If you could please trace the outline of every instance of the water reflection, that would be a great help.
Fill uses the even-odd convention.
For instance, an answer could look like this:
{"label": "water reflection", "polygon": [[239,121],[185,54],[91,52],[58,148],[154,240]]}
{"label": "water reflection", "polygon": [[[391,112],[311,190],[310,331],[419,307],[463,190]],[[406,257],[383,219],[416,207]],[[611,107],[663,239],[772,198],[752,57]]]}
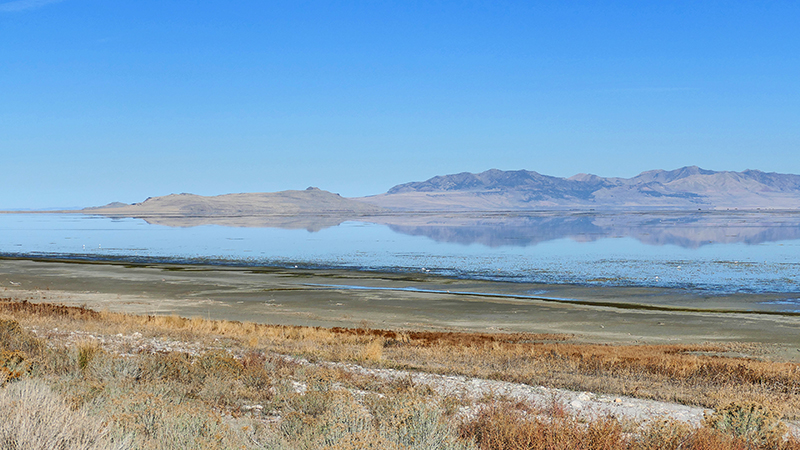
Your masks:
{"label": "water reflection", "polygon": [[[700,290],[713,293],[739,293],[770,292],[782,294],[769,300],[795,301],[800,283],[800,262],[797,250],[800,245],[800,214],[717,212],[652,213],[544,212],[540,213],[430,214],[388,214],[380,216],[280,216],[117,218],[70,214],[0,214],[0,256],[40,257],[249,265],[322,267],[366,270],[432,273],[463,278],[555,284],[576,284],[598,286],[635,286]],[[797,305],[780,303],[769,308],[797,309]]]}
{"label": "water reflection", "polygon": [[567,238],[579,242],[590,242],[606,238],[630,237],[649,245],[672,245],[693,249],[710,244],[757,244],[776,241],[800,239],[800,213],[742,212],[697,212],[571,212],[503,213],[407,214],[345,217],[336,215],[207,217],[143,217],[148,223],[176,227],[191,227],[211,224],[232,227],[256,227],[291,229],[304,229],[313,232],[337,226],[346,221],[353,221],[386,225],[394,232],[412,236],[423,236],[438,242],[469,245],[478,244],[489,247],[514,246],[532,246],[543,242]]}
{"label": "water reflection", "polygon": [[394,231],[406,234],[429,237],[435,241],[468,244],[476,243],[492,247],[507,245],[528,246],[551,240],[567,238],[581,242],[588,242],[611,237],[630,237],[649,245],[675,245],[686,248],[697,248],[709,244],[728,244],[735,243],[756,244],[774,241],[800,239],[800,214],[701,212],[693,213],[675,212],[671,213],[572,213],[525,215],[453,216],[445,217],[403,216],[384,222]]}
{"label": "water reflection", "polygon": [[240,228],[277,228],[289,230],[299,230],[304,229],[310,232],[317,232],[324,229],[338,226],[342,223],[352,219],[338,215],[310,215],[274,216],[255,215],[251,216],[153,216],[140,218],[149,224],[184,228],[211,225]]}

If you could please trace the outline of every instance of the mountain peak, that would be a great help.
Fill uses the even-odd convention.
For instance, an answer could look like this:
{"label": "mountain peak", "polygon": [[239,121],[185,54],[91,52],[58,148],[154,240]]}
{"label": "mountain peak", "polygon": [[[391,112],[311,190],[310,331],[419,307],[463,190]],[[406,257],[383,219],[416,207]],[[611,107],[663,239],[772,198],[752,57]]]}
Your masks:
{"label": "mountain peak", "polygon": [[692,176],[701,175],[713,175],[720,172],[711,171],[703,169],[695,165],[696,166],[688,166],[669,171],[661,170],[654,170],[646,171],[631,179],[631,181],[640,182],[654,182],[667,183]]}
{"label": "mountain peak", "polygon": [[646,171],[632,178],[607,178],[581,173],[568,178],[553,177],[526,170],[507,171],[492,169],[476,174],[467,172],[433,177],[425,181],[406,183],[393,187],[385,194],[364,198],[370,203],[389,208],[419,210],[517,210],[575,208],[605,208],[618,209],[657,208],[661,209],[758,208],[793,209],[800,208],[800,175],[767,173],[751,170],[743,172],[718,172],[694,166],[687,166],[672,170],[656,170]]}
{"label": "mountain peak", "polygon": [[596,175],[584,173],[580,173],[567,178],[567,180],[581,182],[595,182],[604,179]]}

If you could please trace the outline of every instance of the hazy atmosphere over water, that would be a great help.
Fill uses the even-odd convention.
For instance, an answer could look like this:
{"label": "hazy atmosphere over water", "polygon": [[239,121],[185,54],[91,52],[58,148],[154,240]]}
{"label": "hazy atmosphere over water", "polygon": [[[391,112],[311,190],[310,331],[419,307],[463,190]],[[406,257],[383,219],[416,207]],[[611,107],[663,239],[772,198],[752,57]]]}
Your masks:
{"label": "hazy atmosphere over water", "polygon": [[564,178],[583,171],[604,176],[632,177],[645,170],[697,165],[710,170],[758,170],[800,174],[800,77],[800,37],[797,30],[800,6],[790,1],[645,4],[638,2],[586,2],[564,6],[543,2],[370,3],[348,2],[305,2],[288,5],[270,2],[175,1],[17,0],[0,2],[0,148],[4,175],[0,181],[0,209],[81,207],[183,192],[205,195],[299,189],[312,185],[349,197],[382,193],[394,185],[462,171],[527,169]]}

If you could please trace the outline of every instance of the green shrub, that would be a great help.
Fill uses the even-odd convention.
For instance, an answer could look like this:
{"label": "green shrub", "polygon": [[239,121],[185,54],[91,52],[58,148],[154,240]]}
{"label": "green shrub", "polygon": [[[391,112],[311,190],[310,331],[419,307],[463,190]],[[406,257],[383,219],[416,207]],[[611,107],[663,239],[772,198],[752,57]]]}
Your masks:
{"label": "green shrub", "polygon": [[92,361],[98,354],[102,353],[102,350],[96,342],[92,340],[80,342],[76,346],[76,360],[78,367],[81,371],[86,371]]}
{"label": "green shrub", "polygon": [[403,449],[427,450],[444,449],[465,449],[472,448],[471,442],[457,439],[457,430],[452,422],[447,420],[444,414],[444,409],[430,398],[414,395],[400,395],[390,397],[373,396],[369,403],[370,410],[377,422],[380,434]]}
{"label": "green shrub", "polygon": [[780,416],[762,405],[750,402],[746,403],[732,403],[718,410],[704,419],[704,425],[720,431],[736,438],[740,438],[758,446],[776,445],[781,442],[787,430],[785,426],[780,420]]}

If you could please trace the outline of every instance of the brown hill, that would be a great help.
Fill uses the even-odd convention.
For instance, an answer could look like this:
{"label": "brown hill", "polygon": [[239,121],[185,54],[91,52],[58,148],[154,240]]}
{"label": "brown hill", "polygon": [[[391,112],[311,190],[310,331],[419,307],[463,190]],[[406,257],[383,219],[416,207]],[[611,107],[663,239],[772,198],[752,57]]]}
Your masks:
{"label": "brown hill", "polygon": [[151,218],[178,217],[186,218],[197,217],[211,218],[216,217],[326,215],[360,215],[380,213],[385,210],[381,207],[345,198],[335,194],[315,188],[309,188],[302,191],[292,190],[270,193],[245,193],[214,196],[203,196],[191,194],[176,194],[149,198],[142,202],[129,205],[114,203],[102,207],[86,208],[82,212],[109,216]]}

